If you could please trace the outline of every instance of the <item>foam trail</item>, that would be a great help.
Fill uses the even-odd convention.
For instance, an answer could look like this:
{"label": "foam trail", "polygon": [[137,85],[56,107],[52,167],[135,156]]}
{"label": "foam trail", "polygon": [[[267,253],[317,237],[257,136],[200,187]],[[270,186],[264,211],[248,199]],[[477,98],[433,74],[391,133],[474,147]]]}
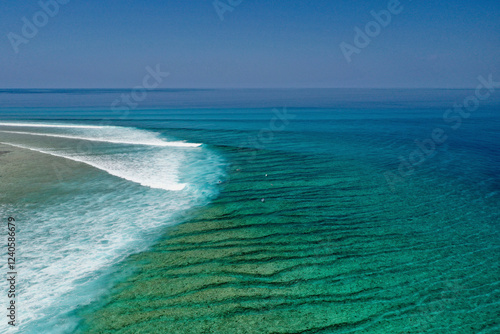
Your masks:
{"label": "foam trail", "polygon": [[[20,220],[30,221],[19,235],[22,253],[19,302],[23,311],[19,319],[20,333],[74,333],[80,320],[74,310],[107,293],[108,285],[117,278],[108,274],[122,275],[117,264],[131,254],[146,250],[160,235],[165,227],[181,220],[180,213],[197,205],[207,204],[217,193],[216,183],[224,175],[221,159],[206,148],[193,149],[184,147],[198,144],[169,141],[158,133],[133,127],[36,124],[24,123],[0,123],[0,143],[55,157],[44,159],[43,176],[34,176],[35,180],[63,172],[65,181],[46,185],[52,190],[29,195],[37,196],[35,209],[21,205],[18,214]],[[7,332],[7,322],[0,322],[0,333]],[[15,177],[15,165],[5,169]],[[29,178],[20,178],[19,182],[31,182]],[[18,157],[31,156],[26,151]],[[182,144],[181,148],[171,146]]]}
{"label": "foam trail", "polygon": [[199,147],[203,144],[194,143],[176,142],[169,142],[163,141],[159,139],[154,138],[147,141],[145,140],[130,141],[124,140],[119,140],[99,138],[86,137],[51,134],[32,133],[28,132],[8,131],[0,131],[0,132],[5,133],[21,134],[25,135],[40,136],[61,138],[70,139],[91,141],[100,142],[105,142],[118,144],[137,145],[153,146],[164,147]]}
{"label": "foam trail", "polygon": [[[93,159],[88,156],[73,156],[34,148],[22,145],[4,142],[0,143],[12,146],[58,157],[86,164],[98,169],[102,170],[110,174],[135,183],[152,188],[173,191],[179,191],[185,188],[187,184],[177,183],[177,176],[179,161],[171,161],[162,154],[158,156],[150,156],[146,166],[138,164],[132,161],[126,166],[127,158],[120,161],[114,160],[106,160],[102,157]],[[154,165],[159,169],[151,170],[150,165]],[[144,161],[144,159],[138,158],[138,161]]]}
{"label": "foam trail", "polygon": [[33,127],[54,128],[70,128],[91,129],[97,129],[105,127],[103,126],[81,125],[77,125],[53,124],[47,124],[25,123],[0,123],[0,126],[4,126],[23,127]]}

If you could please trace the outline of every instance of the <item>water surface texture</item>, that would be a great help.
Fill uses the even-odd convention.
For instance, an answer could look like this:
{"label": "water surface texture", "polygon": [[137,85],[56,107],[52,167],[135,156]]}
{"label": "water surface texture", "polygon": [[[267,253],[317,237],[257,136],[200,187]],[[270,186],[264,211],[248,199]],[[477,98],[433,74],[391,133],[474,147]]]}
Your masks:
{"label": "water surface texture", "polygon": [[[474,92],[465,90],[289,90],[260,91],[175,90],[152,92],[139,108],[118,116],[109,106],[122,91],[61,91],[0,91],[0,179],[2,220],[14,214],[19,222],[20,319],[25,333],[434,333],[498,333],[500,329],[500,236],[500,98],[494,94],[456,128],[442,117],[446,111]],[[428,140],[436,129],[441,129],[447,140],[432,147]],[[410,168],[401,161],[420,162]]]}

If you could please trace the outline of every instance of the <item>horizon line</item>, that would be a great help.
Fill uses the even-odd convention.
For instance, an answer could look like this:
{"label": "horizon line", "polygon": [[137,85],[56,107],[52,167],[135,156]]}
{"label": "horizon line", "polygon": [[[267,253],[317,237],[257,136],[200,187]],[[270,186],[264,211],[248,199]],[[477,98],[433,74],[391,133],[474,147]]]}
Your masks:
{"label": "horizon line", "polygon": [[[238,88],[216,87],[208,88],[210,87],[198,87],[194,88],[184,87],[180,87],[176,88],[160,88],[148,90],[149,92],[162,91],[189,90],[303,90],[340,89],[346,89],[353,90],[357,89],[362,90],[420,90],[424,89],[435,90],[460,90],[475,89],[475,87],[400,87],[271,87],[273,88],[265,87],[252,87]],[[7,91],[78,91],[76,90],[85,91],[102,91],[106,90],[111,91],[123,91],[132,90],[135,88],[128,87],[123,88],[0,88],[0,92]]]}

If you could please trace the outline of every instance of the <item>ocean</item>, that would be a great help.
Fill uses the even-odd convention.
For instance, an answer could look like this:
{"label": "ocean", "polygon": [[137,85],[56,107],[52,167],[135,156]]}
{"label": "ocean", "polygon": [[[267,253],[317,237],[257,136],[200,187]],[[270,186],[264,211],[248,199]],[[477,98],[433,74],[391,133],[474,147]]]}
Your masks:
{"label": "ocean", "polygon": [[[494,92],[474,105],[456,106],[473,99],[474,90],[305,89],[291,90],[202,90],[179,89],[150,91],[143,100],[117,106],[128,90],[0,90],[0,218],[6,236],[8,217],[16,218],[17,326],[22,333],[456,333],[498,333],[500,308],[500,93]],[[2,280],[2,305],[8,305],[8,281]],[[5,306],[0,332],[11,332]],[[8,273],[6,247],[0,269],[5,277]]]}

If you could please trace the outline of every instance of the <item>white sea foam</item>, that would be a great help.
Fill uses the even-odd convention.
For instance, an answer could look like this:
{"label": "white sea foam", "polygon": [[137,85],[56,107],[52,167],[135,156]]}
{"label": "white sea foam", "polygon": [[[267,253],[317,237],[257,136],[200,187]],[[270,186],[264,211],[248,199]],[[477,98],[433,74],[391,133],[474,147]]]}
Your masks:
{"label": "white sea foam", "polygon": [[198,147],[202,145],[197,143],[175,142],[167,142],[157,138],[150,138],[133,140],[119,139],[108,139],[100,137],[95,138],[89,137],[67,135],[63,135],[42,133],[36,133],[13,131],[0,131],[1,132],[5,133],[22,134],[27,135],[60,138],[70,139],[91,141],[98,142],[103,142],[119,144],[136,145],[154,146],[165,147]]}
{"label": "white sea foam", "polygon": [[[128,255],[142,250],[152,242],[152,234],[159,232],[161,227],[170,224],[177,211],[188,209],[194,202],[187,196],[165,196],[161,198],[147,194],[142,195],[117,192],[112,198],[81,193],[71,201],[66,197],[64,201],[25,216],[18,217],[23,229],[19,236],[19,276],[19,285],[18,303],[20,308],[18,318],[21,324],[20,330],[24,333],[72,333],[77,320],[72,318],[67,312],[92,300],[103,287],[99,280],[109,267],[120,261]],[[101,205],[83,204],[94,201]]]}
{"label": "white sea foam", "polygon": [[152,188],[161,189],[172,191],[178,191],[184,189],[186,185],[178,182],[179,159],[166,159],[166,156],[159,156],[156,154],[149,154],[146,161],[142,157],[137,157],[122,155],[118,156],[114,155],[112,156],[72,155],[48,151],[22,145],[5,142],[0,143],[12,146],[54,156],[59,157],[86,164],[104,171],[110,174],[138,184]]}
{"label": "white sea foam", "polygon": [[[47,194],[29,194],[31,200],[38,197],[29,207],[18,206],[15,211],[21,228],[19,235],[19,312],[20,330],[25,333],[66,333],[73,332],[78,319],[73,319],[75,309],[92,301],[97,295],[105,290],[102,280],[114,265],[130,254],[143,250],[149,246],[165,225],[171,224],[179,213],[195,205],[205,203],[216,193],[215,184],[222,174],[221,163],[217,155],[205,149],[192,149],[155,145],[108,145],[94,138],[125,138],[133,143],[161,140],[156,133],[132,128],[112,127],[73,127],[67,126],[54,128],[57,133],[42,133],[37,129],[27,135],[0,134],[4,144],[82,163],[129,181],[146,186],[146,188],[130,185],[102,173],[102,179],[84,181],[75,188],[73,183],[53,183],[54,190]],[[92,139],[91,151],[81,152],[73,140],[75,136]],[[58,135],[57,139],[34,137],[38,135]],[[7,331],[6,320],[0,324],[0,332]],[[39,166],[49,173],[53,173],[52,166]],[[68,162],[68,168],[75,168],[75,162]],[[152,191],[148,188],[164,189],[168,191]]]}
{"label": "white sea foam", "polygon": [[71,128],[88,129],[92,129],[103,128],[104,126],[82,125],[60,124],[52,124],[32,123],[0,123],[0,126],[24,127],[48,128]]}
{"label": "white sea foam", "polygon": [[[10,136],[4,144],[10,145],[83,163],[104,171],[110,174],[148,187],[173,191],[178,191],[184,189],[185,185],[179,181],[181,163],[186,153],[183,149],[198,147],[202,144],[163,140],[157,133],[140,129],[112,126],[57,125],[40,123],[32,126],[37,127],[32,131],[0,131],[7,136],[10,134],[21,135],[17,137]],[[130,148],[124,147],[117,152],[115,148],[112,152],[101,143],[111,143],[121,145],[135,145],[144,147]],[[75,144],[75,140],[86,141],[90,142],[82,153],[80,142]],[[56,138],[57,142],[51,141],[33,140],[37,137]],[[0,123],[17,126],[31,125],[31,123]],[[40,132],[40,128],[51,127],[53,132]]]}

